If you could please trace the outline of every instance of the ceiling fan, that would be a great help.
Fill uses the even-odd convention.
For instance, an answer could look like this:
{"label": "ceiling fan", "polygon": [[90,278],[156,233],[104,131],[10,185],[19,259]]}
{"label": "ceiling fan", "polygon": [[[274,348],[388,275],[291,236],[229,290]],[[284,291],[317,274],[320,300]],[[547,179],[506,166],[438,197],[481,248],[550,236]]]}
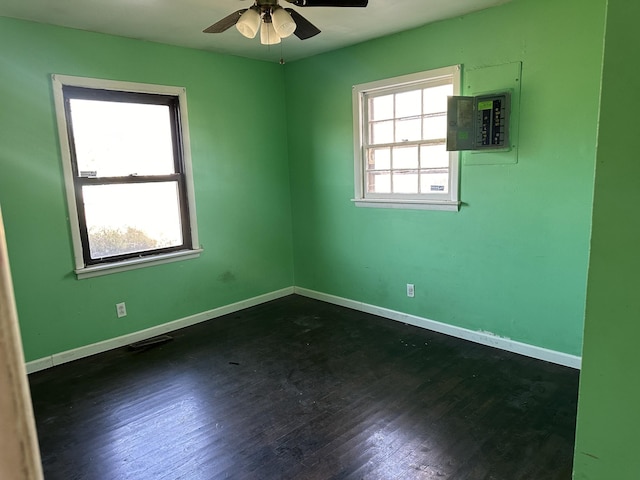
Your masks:
{"label": "ceiling fan", "polygon": [[[277,0],[255,0],[254,5],[249,8],[236,11],[205,29],[203,33],[221,33],[235,25],[242,35],[248,38],[254,38],[260,29],[261,44],[270,45],[280,43],[281,39],[293,34],[302,40],[310,38],[322,32],[294,9],[281,7]],[[299,7],[366,7],[369,0],[285,0],[293,5]]]}

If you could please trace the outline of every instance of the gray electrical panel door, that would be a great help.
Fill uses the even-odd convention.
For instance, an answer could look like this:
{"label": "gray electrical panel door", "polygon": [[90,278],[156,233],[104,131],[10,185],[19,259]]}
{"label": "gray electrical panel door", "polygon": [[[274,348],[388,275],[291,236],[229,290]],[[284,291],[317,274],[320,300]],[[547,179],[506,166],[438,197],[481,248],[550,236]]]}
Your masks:
{"label": "gray electrical panel door", "polygon": [[473,97],[465,96],[454,96],[448,98],[447,125],[447,151],[476,150],[510,150],[509,135],[510,106],[511,96],[510,91],[494,94],[490,94]]}

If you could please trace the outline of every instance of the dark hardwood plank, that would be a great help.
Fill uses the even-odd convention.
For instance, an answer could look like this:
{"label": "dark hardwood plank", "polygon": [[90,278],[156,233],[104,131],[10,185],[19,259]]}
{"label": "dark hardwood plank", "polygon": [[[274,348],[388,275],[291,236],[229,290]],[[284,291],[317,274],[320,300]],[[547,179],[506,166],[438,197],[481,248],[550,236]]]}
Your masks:
{"label": "dark hardwood plank", "polygon": [[569,480],[571,476],[578,379],[577,371],[467,342],[359,312],[296,296],[291,296],[172,333],[174,340],[142,351],[119,349],[31,375],[30,382],[45,475],[48,480],[93,479],[330,479]]}

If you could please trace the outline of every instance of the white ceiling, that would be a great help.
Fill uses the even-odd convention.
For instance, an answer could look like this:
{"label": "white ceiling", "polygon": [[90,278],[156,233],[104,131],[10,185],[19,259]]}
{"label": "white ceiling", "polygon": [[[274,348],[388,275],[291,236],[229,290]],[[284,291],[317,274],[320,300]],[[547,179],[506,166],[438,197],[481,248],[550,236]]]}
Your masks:
{"label": "white ceiling", "polygon": [[286,60],[294,60],[419,26],[428,23],[465,14],[505,3],[511,0],[370,0],[367,8],[309,7],[303,8],[293,7],[284,0],[280,0],[281,5],[294,8],[323,32],[319,35],[303,41],[293,36],[286,39],[279,45],[268,47],[260,44],[259,38],[246,39],[234,27],[220,34],[204,34],[202,30],[233,12],[252,5],[252,0],[0,0],[0,16],[4,16],[145,40],[277,62],[281,55]]}

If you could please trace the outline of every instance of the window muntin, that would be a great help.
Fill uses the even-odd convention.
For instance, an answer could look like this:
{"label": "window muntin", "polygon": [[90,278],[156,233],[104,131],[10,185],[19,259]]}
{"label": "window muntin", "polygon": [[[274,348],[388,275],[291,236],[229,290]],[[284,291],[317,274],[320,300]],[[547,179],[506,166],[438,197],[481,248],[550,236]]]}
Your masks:
{"label": "window muntin", "polygon": [[80,278],[184,258],[190,258],[199,254],[186,116],[186,97],[184,89],[179,88],[53,75],[54,87],[76,264],[76,272]]}
{"label": "window muntin", "polygon": [[354,107],[356,179],[356,203],[360,205],[368,201],[401,203],[410,202],[413,206],[417,203],[441,205],[448,202],[457,209],[458,163],[458,153],[446,151],[447,112],[447,97],[459,93],[459,67],[455,66],[361,85],[354,86]]}

